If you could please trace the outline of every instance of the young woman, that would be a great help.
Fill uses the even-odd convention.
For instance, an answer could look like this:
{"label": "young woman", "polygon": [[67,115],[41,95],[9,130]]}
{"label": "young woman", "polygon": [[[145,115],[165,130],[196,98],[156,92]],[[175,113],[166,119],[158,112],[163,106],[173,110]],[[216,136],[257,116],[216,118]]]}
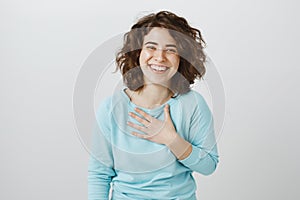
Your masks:
{"label": "young woman", "polygon": [[185,19],[167,11],[162,11],[155,14],[147,15],[139,20],[124,37],[124,45],[116,57],[117,68],[121,71],[125,87],[104,100],[97,111],[98,132],[93,139],[92,154],[90,158],[88,183],[89,187],[89,200],[108,200],[111,187],[112,191],[111,196],[113,200],[145,200],[149,199],[164,200],[178,199],[185,200],[195,200],[196,183],[192,175],[193,171],[206,175],[213,173],[218,163],[218,155],[214,133],[213,118],[211,112],[202,96],[190,87],[196,78],[202,78],[205,73],[205,55],[203,51],[204,41],[199,30],[191,27]]}

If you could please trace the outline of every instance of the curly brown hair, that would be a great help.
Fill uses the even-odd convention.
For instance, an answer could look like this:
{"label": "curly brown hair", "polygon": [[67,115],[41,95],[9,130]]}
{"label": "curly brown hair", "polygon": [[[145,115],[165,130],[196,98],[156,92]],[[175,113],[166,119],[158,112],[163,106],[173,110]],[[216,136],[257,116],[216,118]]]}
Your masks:
{"label": "curly brown hair", "polygon": [[193,84],[196,78],[201,79],[204,75],[206,71],[205,66],[206,56],[203,50],[205,46],[205,42],[199,30],[190,26],[185,18],[176,15],[168,11],[161,11],[159,12],[150,14],[139,19],[137,23],[132,26],[130,31],[124,35],[124,43],[122,49],[117,53],[116,58],[117,67],[115,72],[119,69],[122,74],[124,83],[130,90],[139,91],[143,90],[144,84],[143,73],[139,66],[139,58],[143,43],[144,36],[148,34],[154,27],[166,28],[177,43],[178,52],[180,59],[179,67],[177,73],[172,77],[170,89],[175,93],[180,94],[184,94],[190,90],[190,85]]}

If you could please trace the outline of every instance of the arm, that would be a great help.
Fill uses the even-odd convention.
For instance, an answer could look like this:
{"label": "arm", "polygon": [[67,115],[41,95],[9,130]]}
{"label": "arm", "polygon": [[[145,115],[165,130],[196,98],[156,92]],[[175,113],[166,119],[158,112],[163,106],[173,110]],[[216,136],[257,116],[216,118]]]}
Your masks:
{"label": "arm", "polygon": [[109,112],[106,112],[107,108],[107,102],[105,102],[100,105],[99,111],[97,114],[97,123],[93,133],[92,139],[91,152],[88,169],[88,200],[108,200],[109,196],[110,184],[112,179],[116,174],[113,168],[113,156],[111,148],[110,137],[110,126],[109,121],[107,116],[104,116]]}
{"label": "arm", "polygon": [[105,166],[105,165],[92,156],[90,156],[88,171],[88,199],[91,200],[108,200],[109,196],[110,185],[112,178],[115,174],[114,170],[110,167]]}
{"label": "arm", "polygon": [[183,152],[183,157],[177,160],[184,165],[192,170],[200,173],[204,175],[208,175],[214,172],[216,168],[218,161],[218,154],[215,136],[214,129],[213,117],[210,110],[202,96],[197,96],[198,104],[195,111],[192,116],[189,129],[189,133],[190,137],[189,142],[180,137],[173,142],[178,143],[185,144],[186,150],[181,152]]}

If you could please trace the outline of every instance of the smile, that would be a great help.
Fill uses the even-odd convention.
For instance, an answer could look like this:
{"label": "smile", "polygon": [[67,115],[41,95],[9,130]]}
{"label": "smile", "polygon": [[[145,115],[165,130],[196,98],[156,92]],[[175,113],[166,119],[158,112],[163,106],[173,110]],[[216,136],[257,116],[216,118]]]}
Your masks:
{"label": "smile", "polygon": [[163,73],[169,69],[169,68],[165,66],[151,65],[150,66],[151,70],[155,72],[156,73]]}

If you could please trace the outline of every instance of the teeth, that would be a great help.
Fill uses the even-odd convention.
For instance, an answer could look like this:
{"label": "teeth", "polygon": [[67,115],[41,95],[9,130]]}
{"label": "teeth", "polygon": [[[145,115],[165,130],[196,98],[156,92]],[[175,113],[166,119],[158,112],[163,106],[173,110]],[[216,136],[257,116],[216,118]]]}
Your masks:
{"label": "teeth", "polygon": [[151,65],[151,68],[155,70],[161,71],[165,71],[167,68],[168,67],[164,67],[153,65]]}

